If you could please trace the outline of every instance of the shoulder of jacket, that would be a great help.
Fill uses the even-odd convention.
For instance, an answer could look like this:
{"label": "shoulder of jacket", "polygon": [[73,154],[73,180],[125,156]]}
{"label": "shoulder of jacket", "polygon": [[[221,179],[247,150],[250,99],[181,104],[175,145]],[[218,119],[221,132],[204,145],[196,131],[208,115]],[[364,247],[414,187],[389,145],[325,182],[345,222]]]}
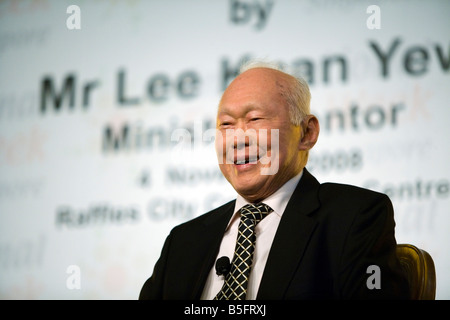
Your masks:
{"label": "shoulder of jacket", "polygon": [[319,193],[320,197],[334,197],[342,199],[364,199],[366,201],[371,199],[381,201],[390,201],[387,195],[373,190],[361,187],[354,185],[337,183],[327,182],[320,185]]}
{"label": "shoulder of jacket", "polygon": [[177,231],[175,230],[182,229],[192,227],[206,222],[217,215],[223,213],[228,210],[234,208],[235,199],[230,201],[220,206],[209,211],[189,220],[182,223],[176,226],[171,230],[173,231]]}

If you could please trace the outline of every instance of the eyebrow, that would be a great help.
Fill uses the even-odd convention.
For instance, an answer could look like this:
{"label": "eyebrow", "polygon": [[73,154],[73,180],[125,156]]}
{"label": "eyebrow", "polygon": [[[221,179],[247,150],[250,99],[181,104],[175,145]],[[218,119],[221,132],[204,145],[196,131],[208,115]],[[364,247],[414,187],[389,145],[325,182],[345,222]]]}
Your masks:
{"label": "eyebrow", "polygon": [[[252,103],[251,103],[243,105],[239,108],[239,112],[245,113],[245,114],[251,111],[258,110],[264,110],[264,107],[259,105],[256,105]],[[219,111],[221,112],[218,112],[217,116],[224,115],[231,115],[231,113],[223,110]]]}

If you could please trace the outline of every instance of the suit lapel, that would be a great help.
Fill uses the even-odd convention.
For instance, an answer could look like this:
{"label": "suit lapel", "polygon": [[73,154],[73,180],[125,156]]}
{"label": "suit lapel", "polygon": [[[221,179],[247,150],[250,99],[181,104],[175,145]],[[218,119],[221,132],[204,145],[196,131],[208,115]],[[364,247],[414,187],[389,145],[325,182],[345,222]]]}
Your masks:
{"label": "suit lapel", "polygon": [[198,277],[194,279],[192,295],[191,298],[196,300],[200,298],[209,273],[215,262],[225,230],[232,215],[235,204],[235,201],[231,201],[218,209],[215,209],[218,211],[213,213],[204,221],[204,231],[201,236],[202,238],[202,243],[205,254],[205,258],[200,262],[198,272]]}
{"label": "suit lapel", "polygon": [[319,207],[318,194],[319,183],[305,168],[302,177],[291,198],[284,212],[274,239],[268,258],[258,293],[257,299],[282,299],[302,258],[308,242],[318,223],[312,213]]}

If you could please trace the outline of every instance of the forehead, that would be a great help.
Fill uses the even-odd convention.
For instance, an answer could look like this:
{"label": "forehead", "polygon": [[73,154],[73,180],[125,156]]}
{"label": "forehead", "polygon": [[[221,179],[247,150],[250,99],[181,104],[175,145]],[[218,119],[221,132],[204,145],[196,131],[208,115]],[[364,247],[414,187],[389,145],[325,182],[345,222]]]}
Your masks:
{"label": "forehead", "polygon": [[264,68],[255,68],[247,71],[237,77],[228,87],[225,91],[220,102],[219,107],[218,114],[233,112],[248,112],[254,110],[259,110],[263,111],[275,107],[280,108],[280,105],[285,105],[283,94],[288,85],[285,73],[276,70]]}

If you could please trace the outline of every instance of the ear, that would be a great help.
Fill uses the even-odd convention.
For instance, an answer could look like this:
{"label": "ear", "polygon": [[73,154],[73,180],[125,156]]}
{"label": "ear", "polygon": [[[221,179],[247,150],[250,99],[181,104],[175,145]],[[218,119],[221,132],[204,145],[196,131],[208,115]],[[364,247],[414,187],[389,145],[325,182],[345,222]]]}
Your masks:
{"label": "ear", "polygon": [[317,142],[320,130],[319,122],[317,118],[313,115],[310,115],[306,116],[301,125],[303,134],[299,144],[299,150],[306,151],[311,149],[315,144]]}

